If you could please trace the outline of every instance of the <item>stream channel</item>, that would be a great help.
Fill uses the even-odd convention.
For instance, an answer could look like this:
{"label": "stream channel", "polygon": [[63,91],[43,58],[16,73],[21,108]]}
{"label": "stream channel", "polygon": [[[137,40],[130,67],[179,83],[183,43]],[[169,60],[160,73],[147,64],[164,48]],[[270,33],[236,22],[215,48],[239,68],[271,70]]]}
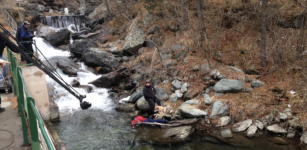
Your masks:
{"label": "stream channel", "polygon": [[[299,146],[299,142],[292,142],[295,141],[299,141],[299,139],[289,140],[290,144],[286,145],[281,145],[273,144],[270,140],[271,137],[276,135],[268,134],[264,132],[261,136],[250,138],[245,137],[244,133],[238,135],[243,139],[239,141],[240,144],[236,146],[223,142],[217,140],[212,137],[205,134],[193,133],[187,141],[174,144],[167,144],[161,145],[153,143],[150,139],[156,137],[156,134],[160,134],[161,129],[149,128],[131,129],[130,122],[131,122],[129,114],[115,111],[116,101],[111,99],[108,94],[108,89],[98,88],[87,83],[100,77],[99,75],[95,75],[92,70],[80,62],[79,65],[83,72],[78,72],[77,77],[70,77],[66,75],[58,68],[57,71],[67,83],[71,83],[73,79],[77,79],[81,85],[88,85],[94,88],[89,94],[83,88],[75,88],[79,93],[87,95],[84,100],[92,103],[92,107],[87,110],[82,110],[79,106],[79,100],[77,99],[49,77],[46,74],[46,79],[48,87],[53,86],[54,90],[53,96],[59,107],[60,115],[60,121],[53,124],[63,144],[67,150],[121,150],[125,149],[154,150],[154,149],[161,150],[197,150],[201,149],[206,150],[290,150],[303,149]],[[65,59],[71,55],[68,51],[64,51],[54,48],[48,44],[41,38],[35,38],[37,46],[52,64],[57,68],[55,64],[56,60],[61,59]]]}

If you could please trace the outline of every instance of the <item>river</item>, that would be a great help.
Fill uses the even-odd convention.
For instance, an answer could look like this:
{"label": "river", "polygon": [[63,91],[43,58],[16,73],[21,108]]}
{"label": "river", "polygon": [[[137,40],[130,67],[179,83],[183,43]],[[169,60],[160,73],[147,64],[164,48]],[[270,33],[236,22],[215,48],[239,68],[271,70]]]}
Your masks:
{"label": "river", "polygon": [[[54,93],[55,100],[59,107],[60,113],[60,121],[53,124],[64,145],[67,150],[113,150],[111,149],[120,150],[125,149],[152,150],[156,149],[163,150],[193,150],[195,149],[214,150],[289,150],[302,149],[297,142],[292,142],[295,141],[300,141],[297,139],[292,141],[289,145],[281,145],[273,144],[270,140],[274,135],[264,133],[262,136],[252,138],[248,138],[243,135],[240,135],[244,142],[252,142],[247,146],[240,145],[235,146],[222,142],[216,140],[207,134],[206,133],[200,134],[193,134],[190,139],[184,142],[173,144],[160,145],[147,141],[142,141],[142,136],[148,136],[155,139],[155,134],[159,134],[160,129],[139,128],[138,131],[130,128],[130,114],[118,112],[114,110],[116,102],[109,97],[108,93],[108,89],[98,88],[87,83],[100,77],[94,74],[91,69],[87,68],[83,63],[78,63],[83,70],[87,72],[78,72],[77,77],[70,77],[66,75],[58,68],[57,71],[67,83],[71,83],[75,78],[83,85],[88,85],[93,87],[93,92],[87,93],[83,88],[74,88],[79,92],[86,95],[86,99],[84,100],[92,103],[92,107],[87,110],[81,110],[79,106],[79,101],[58,84],[46,75],[46,83],[55,87]],[[44,42],[43,38],[35,38],[37,46],[48,59],[51,60],[58,57],[69,58],[69,52],[56,49]]]}

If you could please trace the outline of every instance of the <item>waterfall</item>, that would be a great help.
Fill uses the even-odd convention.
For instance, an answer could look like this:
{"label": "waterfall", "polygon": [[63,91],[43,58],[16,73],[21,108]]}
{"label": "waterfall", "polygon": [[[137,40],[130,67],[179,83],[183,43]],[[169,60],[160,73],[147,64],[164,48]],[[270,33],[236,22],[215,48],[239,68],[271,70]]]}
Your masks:
{"label": "waterfall", "polygon": [[40,22],[48,26],[55,28],[68,28],[68,27],[73,25],[75,30],[75,31],[79,31],[84,28],[85,28],[85,16],[83,15],[73,15],[69,16],[40,16]]}

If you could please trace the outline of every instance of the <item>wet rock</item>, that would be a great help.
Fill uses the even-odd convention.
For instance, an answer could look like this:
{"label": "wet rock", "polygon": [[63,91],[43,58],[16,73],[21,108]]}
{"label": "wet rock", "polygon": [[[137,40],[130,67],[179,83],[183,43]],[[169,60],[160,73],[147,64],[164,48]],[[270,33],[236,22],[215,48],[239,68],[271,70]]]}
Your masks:
{"label": "wet rock", "polygon": [[224,138],[229,138],[233,137],[231,130],[229,128],[227,129],[221,130],[221,136]]}
{"label": "wet rock", "polygon": [[60,59],[57,61],[57,65],[63,72],[64,73],[68,75],[77,76],[77,72],[80,71],[79,68],[79,66],[70,60],[66,59]]}
{"label": "wet rock", "polygon": [[187,104],[183,104],[178,108],[180,109],[178,109],[180,113],[183,118],[190,118],[203,117],[207,115],[207,112],[203,111],[199,109],[195,108],[194,107]]}
{"label": "wet rock", "polygon": [[45,37],[45,40],[51,44],[52,46],[57,47],[61,45],[64,45],[69,43],[70,33],[71,32],[67,29],[60,29],[59,31],[55,32],[55,33]]}
{"label": "wet rock", "polygon": [[141,98],[143,95],[143,91],[142,90],[138,90],[134,92],[130,97],[128,101],[129,103],[133,103],[137,102],[137,100]]}
{"label": "wet rock", "polygon": [[263,86],[264,84],[264,83],[258,80],[254,80],[253,82],[252,80],[251,87],[253,87],[254,88]]}
{"label": "wet rock", "polygon": [[129,29],[129,32],[125,38],[125,42],[123,48],[123,52],[130,55],[133,55],[138,53],[138,49],[142,47],[145,40],[145,35],[142,30],[138,28],[137,21],[138,20],[134,20],[131,25]]}
{"label": "wet rock", "polygon": [[81,57],[84,51],[91,47],[98,47],[98,46],[95,42],[90,40],[83,39],[81,40],[75,40],[73,44],[70,45],[70,52],[76,56],[79,57]]}
{"label": "wet rock", "polygon": [[93,88],[92,86],[88,85],[80,85],[79,87],[83,89],[88,93],[92,92]]}
{"label": "wet rock", "polygon": [[131,104],[127,103],[129,104],[120,104],[115,107],[116,112],[117,111],[128,112],[133,112],[137,109],[135,109],[135,105],[130,103]]}
{"label": "wet rock", "polygon": [[285,134],[288,132],[283,128],[278,125],[279,124],[274,124],[269,126],[268,125],[267,130],[268,130],[274,133],[280,133]]}
{"label": "wet rock", "polygon": [[82,59],[86,65],[91,66],[100,66],[104,67],[105,66],[110,68],[114,68],[118,66],[119,64],[119,63],[113,55],[106,52],[100,49],[96,48],[90,48],[83,52]]}
{"label": "wet rock", "polygon": [[228,79],[223,79],[219,81],[214,85],[214,88],[215,92],[219,93],[230,92],[241,92],[243,88],[243,82],[238,80]]}
{"label": "wet rock", "polygon": [[74,87],[79,87],[80,86],[80,82],[78,80],[74,79],[71,84],[73,88]]}
{"label": "wet rock", "polygon": [[218,122],[218,126],[220,127],[225,126],[230,122],[230,117],[228,116],[223,116],[225,117],[221,117]]}
{"label": "wet rock", "polygon": [[227,115],[229,110],[228,106],[227,104],[223,104],[221,101],[217,101],[215,102],[214,103],[212,108],[212,112],[210,116],[211,118],[216,116]]}
{"label": "wet rock", "polygon": [[42,24],[38,26],[37,25],[36,32],[36,36],[39,37],[45,37],[51,35],[55,33],[55,31],[49,27]]}
{"label": "wet rock", "polygon": [[172,83],[173,87],[177,90],[181,88],[181,81],[177,80],[174,80]]}
{"label": "wet rock", "polygon": [[101,75],[101,77],[93,81],[89,82],[89,84],[92,84],[98,87],[107,88],[111,88],[113,86],[118,86],[120,82],[124,79],[126,68],[122,68],[117,70],[116,70],[110,73]]}
{"label": "wet rock", "polygon": [[270,141],[275,144],[282,145],[287,145],[290,143],[284,139],[280,137],[275,137],[273,138],[269,138],[269,142]]}
{"label": "wet rock", "polygon": [[237,123],[233,125],[233,132],[240,132],[244,131],[249,127],[250,127],[252,123],[252,119],[250,119],[240,122]]}
{"label": "wet rock", "polygon": [[176,94],[174,93],[169,97],[169,101],[172,102],[176,102],[178,98]]}
{"label": "wet rock", "polygon": [[261,130],[263,130],[264,126],[264,125],[261,121],[257,120],[256,120],[254,124],[255,125]]}
{"label": "wet rock", "polygon": [[256,125],[252,125],[248,128],[247,132],[247,136],[250,137],[251,137],[255,135],[257,130],[257,126]]}
{"label": "wet rock", "polygon": [[147,101],[145,99],[143,95],[138,101],[137,99],[136,106],[137,104],[137,109],[143,112],[145,112],[149,110],[149,105]]}

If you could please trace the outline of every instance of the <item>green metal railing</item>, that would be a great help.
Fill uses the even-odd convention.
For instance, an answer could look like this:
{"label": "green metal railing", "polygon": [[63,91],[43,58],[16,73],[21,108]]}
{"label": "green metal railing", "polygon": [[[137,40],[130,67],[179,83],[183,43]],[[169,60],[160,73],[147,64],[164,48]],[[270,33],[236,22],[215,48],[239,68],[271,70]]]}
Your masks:
{"label": "green metal railing", "polygon": [[17,60],[13,53],[11,51],[7,50],[8,59],[11,64],[10,65],[11,76],[12,76],[14,87],[14,94],[17,95],[18,107],[18,112],[21,116],[23,135],[24,145],[28,145],[29,144],[29,140],[28,135],[30,135],[31,139],[30,143],[31,143],[32,150],[39,150],[41,149],[39,137],[38,132],[40,130],[43,136],[43,138],[49,150],[55,150],[55,149],[45,129],[44,123],[35,105],[35,101],[34,100],[29,94],[26,88],[25,83],[23,79],[22,72],[21,68],[18,65]]}

